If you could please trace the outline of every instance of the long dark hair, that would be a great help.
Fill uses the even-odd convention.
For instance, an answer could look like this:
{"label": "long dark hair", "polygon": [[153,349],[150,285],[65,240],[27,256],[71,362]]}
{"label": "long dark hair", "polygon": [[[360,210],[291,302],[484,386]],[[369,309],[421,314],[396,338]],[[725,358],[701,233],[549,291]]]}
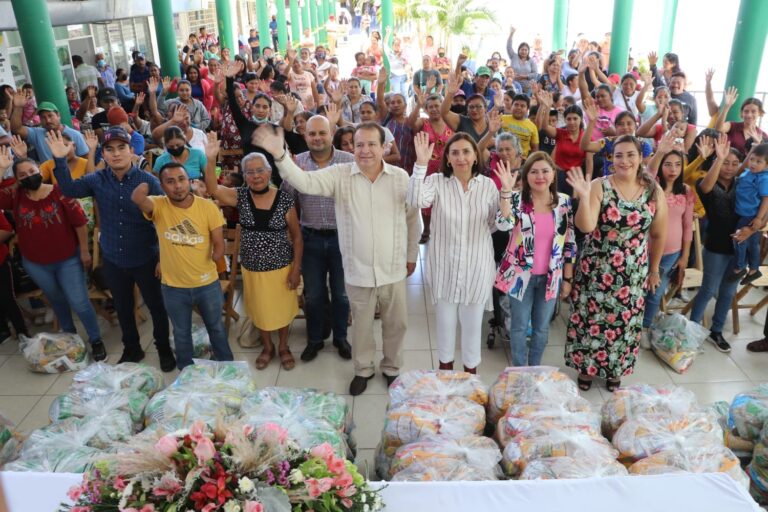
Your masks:
{"label": "long dark hair", "polygon": [[663,191],[666,190],[667,183],[663,173],[663,165],[669,157],[674,155],[679,157],[681,160],[681,171],[675,180],[672,185],[672,195],[684,195],[686,192],[686,187],[684,183],[684,173],[682,167],[684,167],[686,161],[684,153],[679,150],[673,150],[663,155],[659,164],[658,181]]}
{"label": "long dark hair", "polygon": [[476,158],[471,170],[472,177],[479,175],[480,173],[480,156],[477,144],[473,138],[468,134],[464,132],[457,132],[447,141],[442,156],[440,170],[446,178],[451,177],[453,173],[453,169],[448,163],[448,158],[451,146],[456,142],[460,140],[468,141],[470,144],[475,154]]}
{"label": "long dark hair", "polygon": [[522,189],[521,194],[522,198],[522,202],[533,206],[533,202],[529,183],[528,182],[528,175],[533,164],[540,161],[544,161],[551,167],[553,179],[549,187],[551,198],[551,204],[552,208],[557,207],[559,200],[557,189],[557,168],[550,155],[543,151],[537,151],[532,153],[528,156],[522,169],[521,176]]}
{"label": "long dark hair", "polygon": [[632,135],[623,135],[618,137],[614,140],[613,149],[614,155],[619,144],[626,143],[630,143],[634,145],[641,158],[641,162],[638,167],[637,172],[637,178],[639,183],[645,188],[648,193],[650,201],[655,200],[657,183],[653,177],[645,170],[645,166],[642,162],[642,145],[640,139]]}
{"label": "long dark hair", "polygon": [[354,137],[355,128],[351,126],[344,126],[336,130],[333,137],[333,144],[334,148],[338,150],[342,150],[341,146],[341,142],[344,135],[348,134],[352,134]]}

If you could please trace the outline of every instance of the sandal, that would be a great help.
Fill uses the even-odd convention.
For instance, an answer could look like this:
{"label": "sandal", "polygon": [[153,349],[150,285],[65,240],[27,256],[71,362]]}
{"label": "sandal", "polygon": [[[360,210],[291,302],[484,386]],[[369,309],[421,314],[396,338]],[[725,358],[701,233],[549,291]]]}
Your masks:
{"label": "sandal", "polygon": [[619,379],[616,380],[612,379],[607,379],[606,382],[606,387],[608,391],[612,393],[621,387],[621,380]]}
{"label": "sandal", "polygon": [[262,370],[268,366],[274,356],[274,348],[272,347],[266,348],[265,346],[261,353],[255,361],[255,365],[258,370]]}
{"label": "sandal", "polygon": [[287,371],[292,370],[295,366],[295,360],[289,348],[285,348],[287,349],[280,350],[279,353],[282,368]]}
{"label": "sandal", "polygon": [[581,391],[585,391],[585,392],[590,390],[593,382],[593,379],[583,379],[582,377],[578,377],[577,380],[578,386]]}

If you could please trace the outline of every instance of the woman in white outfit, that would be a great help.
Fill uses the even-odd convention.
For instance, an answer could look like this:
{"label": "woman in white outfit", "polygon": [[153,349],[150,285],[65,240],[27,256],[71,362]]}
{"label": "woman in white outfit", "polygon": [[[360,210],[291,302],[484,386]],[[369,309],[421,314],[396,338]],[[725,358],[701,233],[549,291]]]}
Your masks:
{"label": "woman in white outfit", "polygon": [[496,270],[491,235],[498,207],[499,193],[492,180],[481,174],[482,164],[477,146],[473,139],[465,133],[455,133],[446,144],[439,172],[426,177],[427,165],[431,157],[433,148],[426,133],[422,132],[415,136],[416,162],[409,183],[407,202],[414,208],[432,208],[432,235],[427,252],[426,278],[431,290],[431,298],[436,307],[439,368],[449,370],[453,369],[457,319],[461,327],[462,358],[465,371],[475,373],[480,361],[482,315],[489,305]]}

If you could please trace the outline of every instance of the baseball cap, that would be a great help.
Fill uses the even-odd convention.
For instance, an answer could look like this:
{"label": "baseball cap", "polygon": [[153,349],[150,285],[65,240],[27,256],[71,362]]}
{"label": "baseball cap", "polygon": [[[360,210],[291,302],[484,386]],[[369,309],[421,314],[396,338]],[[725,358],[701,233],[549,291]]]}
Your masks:
{"label": "baseball cap", "polygon": [[42,111],[47,111],[59,113],[59,109],[58,108],[54,103],[46,101],[39,103],[37,110],[37,113],[44,112]]}
{"label": "baseball cap", "polygon": [[608,78],[611,83],[618,85],[620,82],[620,76],[616,73],[614,73],[610,75],[609,74]]}
{"label": "baseball cap", "polygon": [[103,141],[103,146],[113,141],[118,141],[130,144],[131,140],[130,136],[123,128],[119,127],[111,127],[104,132]]}
{"label": "baseball cap", "polygon": [[122,123],[128,122],[128,115],[122,107],[116,106],[110,109],[107,114],[107,119],[110,125],[113,126],[118,125]]}
{"label": "baseball cap", "polygon": [[98,91],[98,101],[109,100],[118,100],[117,94],[114,88],[110,88],[106,87],[108,88],[103,88]]}
{"label": "baseball cap", "polygon": [[464,91],[465,90],[460,89],[453,95],[456,96],[463,96],[465,97],[466,95]]}
{"label": "baseball cap", "polygon": [[477,70],[476,75],[479,76],[485,75],[490,77],[491,75],[491,69],[486,66],[480,66]]}

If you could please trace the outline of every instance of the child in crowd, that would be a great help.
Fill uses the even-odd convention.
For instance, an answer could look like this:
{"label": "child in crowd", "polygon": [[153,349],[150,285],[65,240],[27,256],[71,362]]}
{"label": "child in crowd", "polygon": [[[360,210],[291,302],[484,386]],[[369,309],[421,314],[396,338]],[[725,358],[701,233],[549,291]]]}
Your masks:
{"label": "child in crowd", "polygon": [[749,234],[745,240],[734,242],[736,259],[731,281],[741,280],[741,284],[747,284],[761,277],[760,267],[760,231],[768,217],[768,143],[763,143],[754,147],[746,161],[748,168],[738,177],[736,185],[736,212],[739,217],[737,225],[737,234],[744,228],[749,228]]}
{"label": "child in crowd", "polygon": [[539,151],[539,132],[537,127],[528,117],[530,105],[530,98],[524,94],[516,94],[512,99],[512,115],[501,115],[501,128],[503,132],[508,132],[517,136],[521,146],[523,159],[531,152]]}

